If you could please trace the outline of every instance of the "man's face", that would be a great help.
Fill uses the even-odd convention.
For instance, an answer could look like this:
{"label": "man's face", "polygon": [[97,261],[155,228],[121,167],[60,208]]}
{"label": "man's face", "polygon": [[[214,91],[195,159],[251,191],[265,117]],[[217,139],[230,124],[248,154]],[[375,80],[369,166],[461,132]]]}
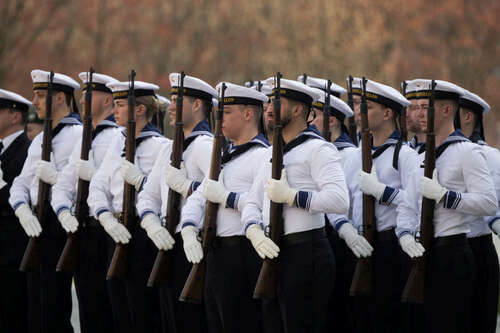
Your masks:
{"label": "man's face", "polygon": [[[280,98],[281,103],[280,116],[281,120],[281,124],[285,127],[291,121],[292,117],[292,105],[287,99],[282,97],[283,98]],[[270,125],[273,129],[275,125],[275,117],[274,102],[275,98],[273,95],[270,99],[270,101],[267,112],[268,121],[269,127]]]}
{"label": "man's face", "polygon": [[[192,123],[194,118],[193,113],[193,105],[194,99],[188,98],[187,96],[183,96],[182,121],[183,120],[184,125],[188,125]],[[169,125],[174,126],[176,121],[177,99],[177,95],[171,95],[171,103],[167,109],[169,116]]]}
{"label": "man's face", "polygon": [[240,105],[225,105],[224,107],[223,114],[222,129],[224,136],[228,137],[230,140],[234,140],[238,138],[241,131],[247,124],[245,120],[244,113],[244,106]]}
{"label": "man's face", "polygon": [[429,106],[429,100],[427,99],[417,99],[415,105],[412,103],[411,107],[415,109],[411,112],[414,112],[413,116],[416,117],[413,119],[417,119],[416,123],[418,123],[420,127],[420,132],[423,132],[422,133],[427,131],[427,113]]}
{"label": "man's face", "polygon": [[[111,95],[101,91],[92,91],[92,95],[91,112],[92,116],[94,116],[100,114],[104,107],[105,100],[106,96],[110,96]],[[80,107],[81,105],[81,110],[85,110],[85,103],[86,91],[82,91],[79,101]]]}
{"label": "man's face", "polygon": [[[115,100],[114,101],[114,105],[112,111],[117,125],[122,126],[126,126],[128,122],[128,99],[117,99]],[[137,113],[138,109],[137,105],[136,107],[135,105],[135,113]],[[137,117],[137,114],[134,115]]]}
{"label": "man's face", "polygon": [[32,103],[39,119],[45,119],[46,117],[46,101],[47,91],[45,90],[34,90],[33,94],[34,92]]}
{"label": "man's face", "polygon": [[368,100],[367,103],[367,111],[368,122],[370,130],[374,130],[378,129],[383,122],[387,120],[387,108],[375,102]]}
{"label": "man's face", "polygon": [[353,107],[354,117],[355,123],[357,128],[361,128],[361,115],[360,110],[361,100],[361,96],[357,95],[353,95]]}
{"label": "man's face", "polygon": [[406,108],[406,124],[408,131],[418,134],[422,132],[421,126],[417,116],[418,111],[420,107],[418,104],[418,100],[416,99],[410,99],[411,105]]}
{"label": "man's face", "polygon": [[15,112],[14,112],[7,108],[4,108],[0,109],[0,138],[1,138],[5,137],[8,132],[9,128],[13,125],[14,117]]}

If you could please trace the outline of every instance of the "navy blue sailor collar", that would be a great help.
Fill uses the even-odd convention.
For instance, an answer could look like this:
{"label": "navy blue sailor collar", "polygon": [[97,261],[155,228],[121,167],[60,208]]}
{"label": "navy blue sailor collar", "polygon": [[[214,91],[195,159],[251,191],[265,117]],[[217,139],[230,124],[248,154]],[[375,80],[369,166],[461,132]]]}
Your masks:
{"label": "navy blue sailor collar", "polygon": [[265,136],[261,133],[259,133],[249,141],[243,144],[234,146],[232,142],[228,145],[228,149],[223,153],[222,160],[222,164],[224,164],[244,153],[250,149],[255,146],[261,146],[265,148],[269,147],[269,143]]}
{"label": "navy blue sailor collar", "polygon": [[111,114],[106,118],[100,122],[92,132],[92,140],[96,138],[99,133],[108,128],[116,128],[120,127],[116,124],[115,120],[114,115]]}
{"label": "navy blue sailor collar", "polygon": [[294,148],[300,145],[310,139],[319,139],[324,141],[324,139],[316,127],[317,126],[312,125],[308,125],[305,129],[298,134],[295,138],[285,145],[285,146],[283,150],[283,154],[285,154]]}
{"label": "navy blue sailor collar", "polygon": [[54,129],[53,130],[52,135],[54,139],[60,132],[64,127],[69,126],[82,125],[82,124],[79,113],[74,112],[72,113],[71,113],[67,116],[61,119]]}
{"label": "navy blue sailor collar", "polygon": [[357,148],[357,146],[355,146],[349,136],[349,135],[342,131],[340,135],[333,143],[340,152],[342,150],[350,147]]}
{"label": "navy blue sailor collar", "polygon": [[376,158],[382,154],[385,150],[392,146],[398,145],[397,144],[401,137],[399,131],[395,130],[383,144],[379,146],[373,146],[372,149],[372,158]]}
{"label": "navy blue sailor collar", "polygon": [[[436,149],[436,159],[452,144],[462,142],[470,142],[460,129],[457,129],[448,136]],[[425,152],[425,145],[424,145],[422,146],[421,146],[418,152],[420,154],[424,152]]]}
{"label": "navy blue sailor collar", "polygon": [[191,143],[195,140],[197,136],[204,135],[208,136],[213,137],[213,133],[211,131],[209,124],[206,120],[203,120],[197,124],[194,128],[192,132],[188,135],[188,137],[184,139],[183,148],[183,150],[186,150]]}

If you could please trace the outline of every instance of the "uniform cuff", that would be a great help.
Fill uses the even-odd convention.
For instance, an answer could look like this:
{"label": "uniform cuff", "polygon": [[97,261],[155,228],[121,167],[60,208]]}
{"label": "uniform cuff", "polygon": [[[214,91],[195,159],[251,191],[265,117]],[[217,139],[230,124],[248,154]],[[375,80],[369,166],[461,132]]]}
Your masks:
{"label": "uniform cuff", "polygon": [[296,206],[303,209],[307,211],[309,211],[310,206],[312,197],[312,192],[302,191],[298,191],[296,195],[295,202]]}
{"label": "uniform cuff", "polygon": [[400,191],[396,189],[388,186],[386,186],[382,195],[379,201],[379,204],[387,206],[389,206],[396,197],[399,192]]}
{"label": "uniform cuff", "polygon": [[191,193],[195,192],[197,188],[198,188],[201,183],[202,182],[194,181],[193,181],[190,186],[190,193]]}
{"label": "uniform cuff", "polygon": [[490,228],[491,230],[493,225],[496,221],[500,220],[500,216],[499,216],[492,218],[488,223],[488,224]]}
{"label": "uniform cuff", "polygon": [[109,209],[105,208],[100,208],[96,210],[96,216],[98,219],[100,215],[105,212],[109,212]]}
{"label": "uniform cuff", "polygon": [[349,223],[349,221],[347,220],[339,220],[334,222],[334,227],[337,232],[338,232],[343,225],[347,223]]}
{"label": "uniform cuff", "polygon": [[230,192],[226,201],[226,207],[235,210],[237,210],[239,198],[239,194],[238,194],[234,192]]}
{"label": "uniform cuff", "polygon": [[70,209],[66,206],[63,206],[59,207],[56,211],[56,216],[59,216],[60,212],[61,213],[63,212],[61,211],[68,210]]}
{"label": "uniform cuff", "polygon": [[150,210],[147,210],[143,211],[140,215],[140,220],[142,221],[145,216],[149,214],[152,214],[157,215],[153,212],[155,211]]}
{"label": "uniform cuff", "polygon": [[198,226],[192,221],[187,221],[182,224],[182,228],[189,226],[192,226],[196,228]]}
{"label": "uniform cuff", "polygon": [[12,207],[14,211],[22,205],[25,204],[27,205],[27,203],[22,201],[18,202],[16,202]]}
{"label": "uniform cuff", "polygon": [[461,200],[461,194],[458,192],[451,191],[447,191],[445,195],[444,202],[444,208],[452,209],[456,209],[459,204]]}
{"label": "uniform cuff", "polygon": [[259,225],[259,222],[255,221],[249,221],[245,226],[244,231],[245,235],[247,230],[251,225]]}
{"label": "uniform cuff", "polygon": [[398,239],[399,239],[406,234],[408,234],[414,236],[411,230],[402,230],[402,231],[398,233],[400,234],[397,234]]}

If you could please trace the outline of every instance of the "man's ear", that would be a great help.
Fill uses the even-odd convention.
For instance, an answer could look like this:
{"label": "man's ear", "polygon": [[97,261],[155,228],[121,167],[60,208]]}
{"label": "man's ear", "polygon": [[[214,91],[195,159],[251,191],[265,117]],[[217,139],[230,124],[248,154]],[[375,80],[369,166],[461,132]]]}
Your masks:
{"label": "man's ear", "polygon": [[145,114],[147,110],[146,106],[142,104],[140,104],[136,106],[136,111],[135,111],[137,116],[140,116],[145,115]]}
{"label": "man's ear", "polygon": [[252,117],[254,113],[254,110],[250,107],[246,106],[243,110],[242,114],[245,121],[249,121]]}
{"label": "man's ear", "polygon": [[60,91],[53,95],[53,101],[54,99],[57,105],[64,104],[66,103],[66,95],[62,92]]}

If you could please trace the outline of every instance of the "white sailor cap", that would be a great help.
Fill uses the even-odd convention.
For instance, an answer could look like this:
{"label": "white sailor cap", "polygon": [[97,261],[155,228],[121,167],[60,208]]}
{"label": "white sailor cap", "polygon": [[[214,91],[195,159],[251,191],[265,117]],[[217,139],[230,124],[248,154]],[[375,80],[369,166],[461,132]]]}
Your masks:
{"label": "white sailor cap", "polygon": [[463,93],[459,99],[459,103],[460,107],[462,107],[483,115],[489,112],[490,106],[487,102],[477,95],[469,91],[464,89]]}
{"label": "white sailor cap", "polygon": [[[54,90],[59,91],[66,92],[71,94],[81,86],[75,80],[68,76],[63,74],[58,73],[54,73],[53,82],[52,86]],[[50,72],[37,69],[31,71],[31,76],[33,83],[33,90],[47,90],[48,88],[50,77]]]}
{"label": "white sailor cap", "polygon": [[[432,80],[428,79],[416,79],[407,81],[407,91],[405,95],[407,99],[426,99],[430,98],[432,92],[432,88],[431,86]],[[435,88],[435,99],[449,99],[458,101],[459,97],[464,93],[464,89],[452,83],[445,81],[439,80],[435,80],[436,85]]]}
{"label": "white sailor cap", "polygon": [[[305,84],[311,87],[320,89],[327,92],[327,88],[328,80],[325,79],[306,76]],[[348,93],[346,89],[332,82],[331,82],[330,86],[330,90],[331,94],[332,95],[336,97],[340,97],[346,93]],[[297,81],[304,83],[304,76],[305,74],[298,76]]]}
{"label": "white sailor cap", "polygon": [[[334,96],[330,96],[330,106],[329,111],[332,116],[334,116],[342,122],[346,119],[353,116],[353,112],[349,106],[343,101],[339,98]],[[313,102],[312,105],[315,108],[322,110],[326,99],[326,94],[322,89],[312,88],[321,96],[318,101]]]}
{"label": "white sailor cap", "polygon": [[[92,89],[94,90],[101,91],[107,93],[113,93],[105,84],[120,82],[112,77],[104,74],[96,73],[92,73]],[[88,90],[89,80],[89,72],[80,72],[79,77],[83,83],[82,88],[83,92],[84,91]]]}
{"label": "white sailor cap", "polygon": [[[204,81],[195,77],[185,75],[183,83],[183,95],[188,96],[199,98],[205,100],[209,102],[214,98],[218,98],[217,91],[210,85]],[[171,95],[177,95],[180,82],[181,73],[170,73],[169,77],[171,88]]]}
{"label": "white sailor cap", "polygon": [[[320,95],[310,87],[300,82],[294,80],[284,79],[280,79],[280,94],[282,97],[290,99],[304,103],[311,108],[313,101],[317,101],[320,97]],[[276,87],[275,84],[275,78],[270,76],[265,82],[273,88],[272,93],[274,95]]]}
{"label": "white sailor cap", "polygon": [[4,89],[0,89],[0,109],[6,108],[13,109],[20,111],[28,112],[30,107],[32,104],[30,101],[18,94]]}
{"label": "white sailor cap", "polygon": [[[367,79],[366,86],[366,99],[380,104],[390,108],[396,112],[400,112],[402,108],[409,106],[411,104],[400,92],[393,88],[387,85],[383,84]],[[362,79],[354,78],[353,83],[353,93],[360,94],[362,83]]]}
{"label": "white sailor cap", "polygon": [[272,94],[272,87],[265,82],[265,80],[259,80],[255,81],[249,81],[245,82],[245,87],[251,88],[261,92],[267,96],[273,95]]}
{"label": "white sailor cap", "polygon": [[171,103],[171,101],[167,98],[163,96],[156,94],[156,97],[161,105],[165,105],[167,108]]}
{"label": "white sailor cap", "polygon": [[216,89],[219,93],[222,88],[222,84],[226,84],[226,89],[224,93],[224,104],[227,105],[250,105],[263,106],[263,102],[264,103],[268,101],[268,97],[264,94],[254,89],[238,85],[228,82],[221,82],[216,85]]}
{"label": "white sailor cap", "polygon": [[[359,77],[353,77],[352,80],[352,94],[357,95],[362,95],[362,79]],[[349,76],[347,79],[348,82],[349,78]]]}
{"label": "white sailor cap", "polygon": [[[139,81],[134,81],[134,93],[135,97],[150,96],[156,96],[155,92],[159,90],[159,88],[157,85],[145,82]],[[128,81],[121,82],[112,82],[105,85],[112,91],[113,95],[113,99],[121,99],[128,98],[129,88],[130,82]]]}

